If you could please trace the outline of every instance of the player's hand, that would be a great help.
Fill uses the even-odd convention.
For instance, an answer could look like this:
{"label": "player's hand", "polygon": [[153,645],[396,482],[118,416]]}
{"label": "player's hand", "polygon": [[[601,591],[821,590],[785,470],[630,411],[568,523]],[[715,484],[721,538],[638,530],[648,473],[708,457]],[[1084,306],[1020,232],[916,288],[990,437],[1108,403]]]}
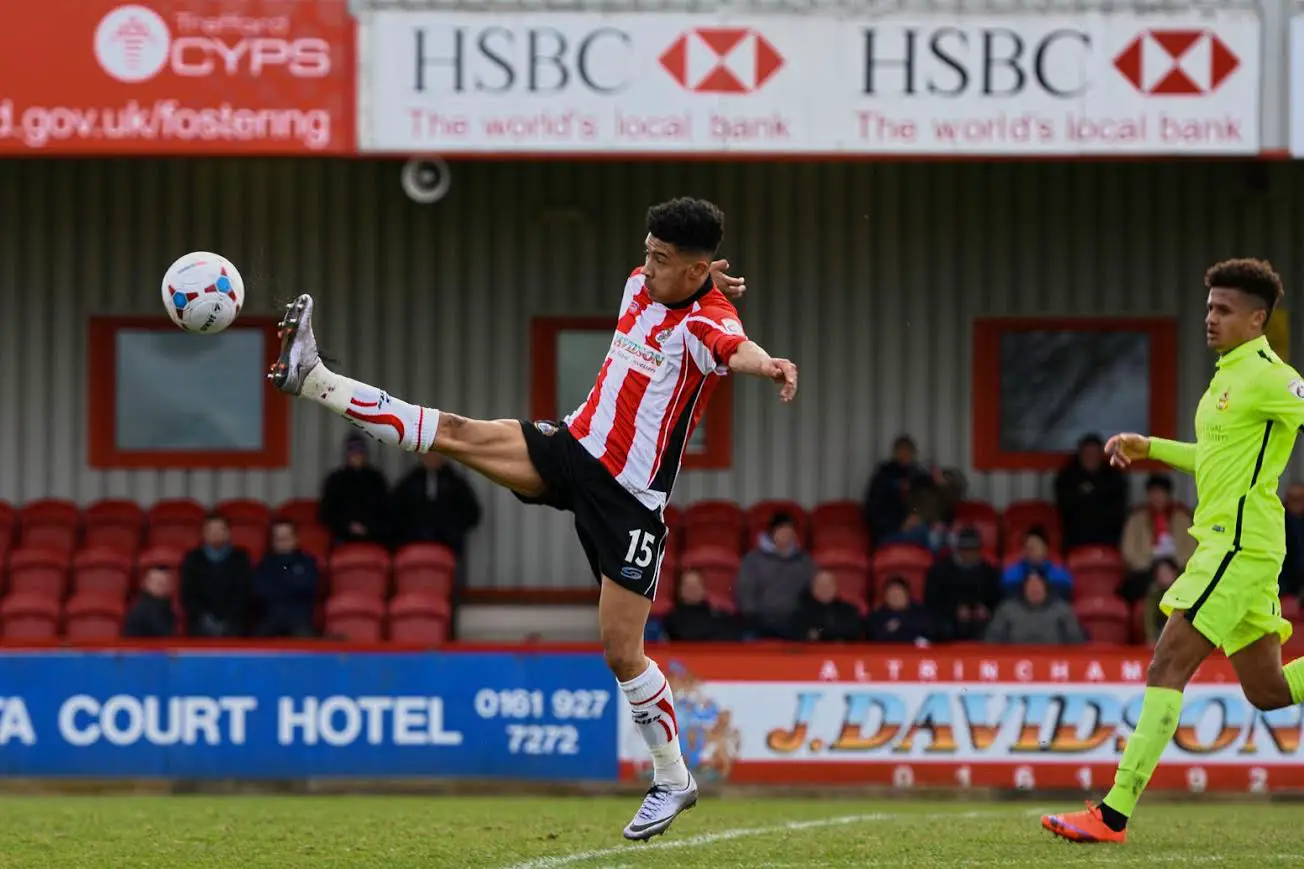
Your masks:
{"label": "player's hand", "polygon": [[792,400],[797,392],[798,372],[796,365],[787,359],[770,359],[765,365],[762,374],[780,386],[780,397],[782,401],[787,402]]}
{"label": "player's hand", "polygon": [[714,287],[729,297],[735,299],[740,298],[746,291],[745,277],[732,277],[726,273],[730,266],[728,259],[721,259],[710,263],[710,274]]}
{"label": "player's hand", "polygon": [[1124,433],[1115,435],[1109,439],[1105,446],[1105,451],[1114,467],[1121,468],[1126,468],[1134,461],[1146,459],[1150,454],[1150,439],[1145,436],[1133,433]]}

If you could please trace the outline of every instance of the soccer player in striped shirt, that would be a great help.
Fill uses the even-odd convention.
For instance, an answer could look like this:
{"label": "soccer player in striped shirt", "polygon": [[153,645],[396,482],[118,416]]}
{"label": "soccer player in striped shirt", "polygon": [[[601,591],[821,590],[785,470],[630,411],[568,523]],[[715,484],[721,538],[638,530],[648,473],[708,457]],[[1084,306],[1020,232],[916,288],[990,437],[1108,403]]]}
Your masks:
{"label": "soccer player in striped shirt", "polygon": [[774,358],[747,337],[735,308],[715,282],[740,293],[746,284],[714,270],[728,263],[713,260],[723,239],[724,215],[709,201],[681,198],[652,207],[647,214],[646,259],[626,280],[612,343],[587,400],[563,421],[477,420],[402,401],[383,391],[332,372],[321,361],[312,328],[313,299],[304,294],[290,305],[281,324],[281,354],[268,376],[279,390],[325,405],[377,439],[413,452],[439,451],[514,492],[520,500],[574,513],[578,535],[600,589],[599,622],[605,654],[653,758],[654,782],[623,835],[631,839],[646,839],[664,832],[681,812],[697,803],[697,787],[682,758],[672,692],[658,665],[644,654],[643,634],[658,582],[668,532],[663,517],[689,439],[715,386],[730,372],[764,377],[776,383],[782,400],[791,401],[797,391],[797,368],[790,360]]}
{"label": "soccer player in striped shirt", "polygon": [[1249,703],[1263,711],[1304,703],[1304,658],[1282,666],[1281,648],[1293,629],[1282,616],[1277,586],[1285,551],[1283,506],[1276,491],[1304,420],[1304,379],[1272,351],[1263,330],[1283,295],[1281,280],[1268,263],[1243,258],[1216,264],[1207,271],[1206,343],[1219,354],[1215,373],[1195,412],[1196,443],[1183,443],[1131,433],[1115,435],[1105,446],[1114,465],[1125,468],[1134,461],[1152,458],[1195,476],[1198,504],[1190,533],[1199,543],[1185,570],[1160,601],[1169,618],[1153,653],[1137,728],[1128,740],[1112,788],[1100,803],[1078,812],[1042,817],[1043,826],[1061,838],[1084,843],[1125,842],[1127,821],[1181,720],[1183,689],[1212,650],[1220,647],[1232,663]]}

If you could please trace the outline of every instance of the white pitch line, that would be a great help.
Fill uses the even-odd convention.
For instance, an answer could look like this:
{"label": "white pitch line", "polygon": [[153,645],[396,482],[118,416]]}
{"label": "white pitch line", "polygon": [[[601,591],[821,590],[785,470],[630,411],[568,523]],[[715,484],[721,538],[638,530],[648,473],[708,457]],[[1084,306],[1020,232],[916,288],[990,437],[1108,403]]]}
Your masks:
{"label": "white pitch line", "polygon": [[[919,814],[901,813],[893,814],[879,813],[845,816],[794,822],[766,827],[738,828],[676,839],[656,841],[639,846],[635,844],[576,852],[570,854],[538,858],[511,865],[505,869],[554,869],[601,858],[649,851],[693,848],[735,839],[786,832],[879,821],[930,820],[956,819],[1000,816],[1008,813],[978,811],[980,812]],[[1044,810],[1039,809],[1034,812],[1040,815]]]}

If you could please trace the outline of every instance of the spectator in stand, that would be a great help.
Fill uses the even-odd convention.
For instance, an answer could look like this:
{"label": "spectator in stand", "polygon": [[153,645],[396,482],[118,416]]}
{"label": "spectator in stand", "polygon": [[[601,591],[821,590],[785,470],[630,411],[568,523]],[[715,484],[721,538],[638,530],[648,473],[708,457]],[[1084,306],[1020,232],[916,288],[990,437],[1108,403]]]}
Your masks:
{"label": "spectator in stand", "polygon": [[939,559],[929,571],[925,589],[925,601],[937,640],[980,640],[1001,597],[1001,577],[994,565],[987,561],[982,552],[982,537],[976,529],[965,527],[956,534],[954,549],[949,556]]}
{"label": "spectator in stand", "polygon": [[903,434],[894,441],[892,458],[879,466],[872,478],[864,500],[863,511],[865,522],[875,543],[880,544],[903,531],[911,514],[912,497],[920,490],[934,486],[933,476],[918,462],[914,441]]}
{"label": "spectator in stand", "polygon": [[801,549],[794,519],[785,513],[777,513],[772,519],[767,533],[760,536],[757,547],[745,555],[740,565],[736,588],[738,608],[748,630],[761,637],[774,638],[788,638],[793,618],[802,595],[807,590],[816,571],[815,564],[809,555]]}
{"label": "spectator in stand", "polygon": [[705,582],[697,570],[685,570],[680,577],[674,609],[663,619],[663,629],[668,639],[681,642],[733,641],[739,638],[734,620],[730,615],[712,607],[707,598]]}
{"label": "spectator in stand", "polygon": [[1020,594],[1001,603],[988,627],[985,638],[988,643],[1011,644],[1042,644],[1051,645],[1076,644],[1084,641],[1083,630],[1068,602],[1051,594],[1046,578],[1036,569],[1027,572],[1023,581]]}
{"label": "spectator in stand", "polygon": [[197,637],[240,637],[246,635],[246,624],[252,591],[252,566],[247,552],[231,545],[229,525],[220,514],[209,514],[203,526],[203,544],[185,555],[181,567],[181,598],[187,621],[187,634]]}
{"label": "spectator in stand", "polygon": [[799,641],[853,642],[863,637],[863,624],[860,612],[854,605],[838,598],[837,579],[831,572],[821,570],[816,573],[806,594],[801,597],[793,621],[792,638]]}
{"label": "spectator in stand", "polygon": [[1069,551],[1078,546],[1097,544],[1117,546],[1121,536],[1127,507],[1127,480],[1122,471],[1105,462],[1102,439],[1091,433],[1080,440],[1077,452],[1057,475],[1055,483],[1056,500],[1061,519],[1065,549]]}
{"label": "spectator in stand", "polygon": [[1133,602],[1145,596],[1152,583],[1156,566],[1162,561],[1173,561],[1181,572],[1194,550],[1197,542],[1188,534],[1192,519],[1187,509],[1172,498],[1172,483],[1170,478],[1161,474],[1154,474],[1148,478],[1146,486],[1146,503],[1133,509],[1125,523],[1121,547],[1121,553],[1129,573],[1119,591],[1126,600]]}
{"label": "spectator in stand", "polygon": [[1024,540],[1021,558],[1007,566],[1002,577],[1003,595],[1007,597],[1018,594],[1029,574],[1035,571],[1047,581],[1055,594],[1066,600],[1071,596],[1072,577],[1066,568],[1052,558],[1044,529],[1036,526],[1027,533]]}
{"label": "spectator in stand", "polygon": [[388,487],[384,475],[369,463],[366,437],[354,431],[345,440],[345,464],[328,475],[324,483],[319,505],[319,519],[331,532],[335,542],[385,542]]}
{"label": "spectator in stand", "polygon": [[911,600],[908,583],[900,577],[890,577],[884,584],[882,605],[869,614],[867,628],[868,640],[875,642],[912,644],[921,645],[926,644],[931,632],[931,626],[927,611],[920,603]]}
{"label": "spectator in stand", "polygon": [[1284,501],[1285,511],[1286,554],[1279,583],[1281,595],[1304,594],[1304,484],[1294,482],[1288,486]]}
{"label": "spectator in stand", "polygon": [[265,637],[314,637],[314,612],[318,591],[319,572],[316,559],[299,549],[297,532],[293,522],[278,519],[271,527],[271,549],[261,560],[254,573],[253,591],[262,613],[256,634]]}
{"label": "spectator in stand", "polygon": [[1168,589],[1176,580],[1181,571],[1176,562],[1172,558],[1159,560],[1153,567],[1153,579],[1146,595],[1144,610],[1145,615],[1144,626],[1146,641],[1151,645],[1155,644],[1168,618],[1160,607],[1160,601]]}
{"label": "spectator in stand", "polygon": [[421,464],[406,475],[395,487],[391,500],[395,539],[397,543],[428,542],[448,545],[461,561],[465,551],[467,535],[480,523],[482,512],[477,496],[463,475],[439,453],[431,451],[421,455]]}
{"label": "spectator in stand", "polygon": [[153,565],[146,568],[141,581],[141,592],[124,619],[123,636],[129,638],[169,638],[176,636],[176,623],[173,600],[174,580],[171,568],[160,565]]}

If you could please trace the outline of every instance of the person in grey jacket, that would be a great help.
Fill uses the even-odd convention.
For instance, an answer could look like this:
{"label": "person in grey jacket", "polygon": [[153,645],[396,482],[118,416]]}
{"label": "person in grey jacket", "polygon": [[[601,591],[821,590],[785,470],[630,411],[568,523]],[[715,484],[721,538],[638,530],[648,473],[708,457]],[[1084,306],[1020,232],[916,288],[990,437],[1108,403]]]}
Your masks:
{"label": "person in grey jacket", "polygon": [[792,622],[803,594],[810,585],[816,571],[816,564],[801,547],[794,520],[788,514],[778,513],[773,518],[766,534],[761,535],[757,546],[742,559],[736,584],[738,608],[749,632],[763,638],[786,638],[790,636]]}
{"label": "person in grey jacket", "polygon": [[985,636],[986,642],[1008,644],[1039,644],[1054,645],[1082,643],[1085,636],[1076,616],[1068,602],[1050,594],[1046,578],[1037,569],[1030,569],[1024,580],[1020,595],[1006,600],[997,608]]}

